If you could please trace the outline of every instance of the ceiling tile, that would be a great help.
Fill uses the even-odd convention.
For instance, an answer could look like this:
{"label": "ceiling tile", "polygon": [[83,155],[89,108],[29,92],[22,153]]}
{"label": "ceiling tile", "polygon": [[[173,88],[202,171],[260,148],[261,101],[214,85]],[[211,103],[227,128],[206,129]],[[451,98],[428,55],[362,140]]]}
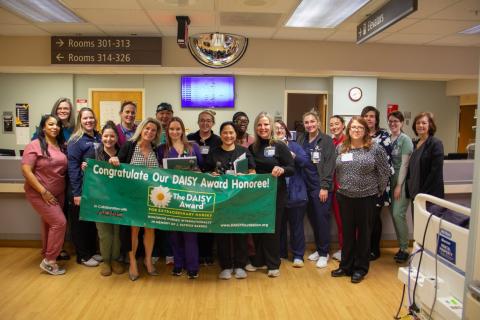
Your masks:
{"label": "ceiling tile", "polygon": [[273,39],[285,39],[308,40],[324,40],[329,36],[335,33],[335,29],[317,29],[295,28],[289,28],[285,27],[280,29],[274,34]]}
{"label": "ceiling tile", "polygon": [[407,19],[403,19],[392,25],[386,29],[384,30],[388,30],[390,32],[396,32],[410,26],[422,21],[423,20],[418,19],[414,19],[406,18]]}
{"label": "ceiling tile", "polygon": [[133,26],[143,26],[151,24],[149,17],[141,10],[124,10],[102,9],[78,9],[77,11],[79,15],[89,22],[94,24],[103,25],[121,25],[123,24]]}
{"label": "ceiling tile", "polygon": [[393,33],[395,34],[390,34],[378,40],[374,39],[370,42],[380,43],[384,43],[411,44],[415,44],[419,45],[427,43],[437,39],[442,36],[437,35],[421,34],[403,34]]}
{"label": "ceiling tile", "polygon": [[413,18],[417,19],[421,18],[425,18],[444,9],[449,7],[460,0],[419,0],[418,3],[418,8],[415,12],[408,16],[408,18]]}
{"label": "ceiling tile", "polygon": [[11,36],[47,36],[50,34],[32,25],[0,25],[0,35]]}
{"label": "ceiling tile", "polygon": [[480,1],[476,0],[463,0],[433,15],[428,18],[440,19],[463,20],[478,21],[480,24]]}
{"label": "ceiling tile", "polygon": [[223,26],[228,26],[265,27],[274,27],[278,26],[281,18],[281,14],[269,13],[260,13],[238,12],[220,12],[220,24]]}
{"label": "ceiling tile", "polygon": [[424,20],[398,31],[399,33],[404,34],[449,34],[456,33],[474,25],[474,23],[466,21],[442,20]]}
{"label": "ceiling tile", "polygon": [[240,12],[254,12],[267,13],[265,12],[274,13],[284,13],[291,14],[297,6],[300,1],[294,0],[220,0],[218,8],[219,11]]}
{"label": "ceiling tile", "polygon": [[215,11],[215,0],[137,0],[144,9],[148,11],[151,10],[165,10],[177,13],[176,15],[184,15],[183,13],[186,11]]}
{"label": "ceiling tile", "polygon": [[[181,15],[188,15],[191,21],[190,27],[194,26],[199,27],[204,27],[206,26],[211,27],[215,26],[215,13],[192,12],[190,13],[185,13]],[[162,11],[158,10],[153,10],[148,12],[148,14],[156,25],[160,27],[167,26],[177,26],[177,22],[175,14]]]}
{"label": "ceiling tile", "polygon": [[85,23],[79,24],[49,23],[38,23],[37,26],[53,35],[77,34],[85,35],[104,34],[96,26],[89,24]]}
{"label": "ceiling tile", "polygon": [[454,36],[449,36],[427,43],[430,45],[436,45],[457,46],[463,46],[472,45],[470,46],[479,45],[480,43],[480,35],[452,35]]}
{"label": "ceiling tile", "polygon": [[141,9],[137,2],[138,1],[126,0],[100,0],[102,1],[96,0],[61,0],[68,8],[75,9],[101,9],[99,8],[108,9]]}
{"label": "ceiling tile", "polygon": [[107,35],[116,36],[129,36],[133,34],[140,35],[155,35],[160,36],[162,35],[158,29],[154,26],[148,25],[150,26],[132,26],[134,27],[129,26],[107,25],[99,25],[98,28],[104,31]]}
{"label": "ceiling tile", "polygon": [[348,31],[338,30],[331,34],[332,35],[326,37],[325,40],[327,41],[331,41],[350,42],[356,42],[356,32],[354,31]]}
{"label": "ceiling tile", "polygon": [[0,8],[0,25],[3,24],[30,24],[30,22],[13,14],[10,12],[2,8]]}

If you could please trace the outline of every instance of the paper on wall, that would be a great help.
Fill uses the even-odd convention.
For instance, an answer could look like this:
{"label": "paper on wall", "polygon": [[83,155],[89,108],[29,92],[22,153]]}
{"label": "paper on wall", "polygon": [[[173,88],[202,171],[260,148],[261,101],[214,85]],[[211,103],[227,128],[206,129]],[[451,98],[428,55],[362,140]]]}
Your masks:
{"label": "paper on wall", "polygon": [[121,105],[121,101],[100,101],[100,127],[103,127],[105,123],[109,120],[111,120],[115,123],[120,123],[120,116],[119,114]]}

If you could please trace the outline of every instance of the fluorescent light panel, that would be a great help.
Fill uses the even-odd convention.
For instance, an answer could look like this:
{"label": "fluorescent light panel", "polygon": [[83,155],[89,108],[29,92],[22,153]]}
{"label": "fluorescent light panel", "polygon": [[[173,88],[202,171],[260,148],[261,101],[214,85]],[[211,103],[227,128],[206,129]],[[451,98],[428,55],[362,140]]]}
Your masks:
{"label": "fluorescent light panel", "polygon": [[334,28],[370,1],[368,0],[303,0],[296,9],[286,24],[287,27],[299,27],[322,28]]}
{"label": "fluorescent light panel", "polygon": [[468,34],[466,35],[479,34],[480,32],[480,25],[476,25],[476,26],[469,28],[465,30],[458,32],[461,34]]}
{"label": "fluorescent light panel", "polygon": [[29,20],[36,22],[50,22],[73,23],[81,23],[85,21],[76,15],[57,0],[0,0],[0,6],[19,15],[24,17]]}

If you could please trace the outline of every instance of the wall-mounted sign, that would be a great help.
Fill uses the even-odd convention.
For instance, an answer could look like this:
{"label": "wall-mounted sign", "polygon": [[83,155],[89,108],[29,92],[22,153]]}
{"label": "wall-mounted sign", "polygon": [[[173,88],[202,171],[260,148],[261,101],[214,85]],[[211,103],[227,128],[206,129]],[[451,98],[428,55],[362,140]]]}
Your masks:
{"label": "wall-mounted sign", "polygon": [[357,45],[367,40],[417,10],[418,6],[418,0],[391,0],[375,12],[370,15],[357,26]]}
{"label": "wall-mounted sign", "polygon": [[93,64],[116,65],[161,65],[162,43],[162,38],[158,37],[81,37],[53,36],[51,39],[51,64]]}

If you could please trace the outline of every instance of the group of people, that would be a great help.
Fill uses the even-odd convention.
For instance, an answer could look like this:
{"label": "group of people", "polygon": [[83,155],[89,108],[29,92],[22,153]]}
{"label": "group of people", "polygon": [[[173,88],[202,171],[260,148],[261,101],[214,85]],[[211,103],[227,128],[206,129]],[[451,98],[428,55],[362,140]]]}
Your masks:
{"label": "group of people", "polygon": [[[406,215],[407,207],[417,193],[427,193],[443,198],[443,147],[441,141],[434,137],[436,128],[432,113],[423,112],[416,116],[412,127],[418,138],[413,142],[402,130],[404,119],[401,112],[395,111],[388,115],[389,132],[379,127],[380,115],[376,108],[369,106],[364,108],[360,116],[355,116],[346,124],[342,116],[332,116],[329,120],[331,136],[321,131],[321,120],[314,110],[303,114],[304,132],[298,132],[295,141],[283,120],[274,120],[268,113],[260,112],[253,122],[253,134],[248,134],[249,116],[241,111],[234,113],[232,120],[220,124],[218,136],[211,130],[215,124],[215,111],[203,110],[198,115],[198,131],[187,135],[182,119],[173,115],[173,107],[165,102],[157,107],[155,118],[149,117],[135,125],[136,104],[130,100],[121,104],[119,125],[109,120],[100,131],[96,132],[97,120],[90,108],[80,108],[75,122],[73,108],[69,99],[63,98],[56,102],[50,114],[42,117],[38,131],[29,145],[25,148],[22,163],[26,196],[42,220],[43,259],[39,268],[53,275],[65,274],[65,269],[56,261],[69,255],[62,251],[67,223],[64,212],[68,212],[77,262],[90,267],[101,266],[100,275],[122,274],[127,269],[130,280],[135,281],[140,275],[137,258],[141,256],[148,276],[160,275],[154,266],[158,256],[165,255],[167,263],[173,263],[172,275],[180,276],[185,272],[190,280],[198,277],[200,263],[213,264],[215,250],[221,270],[219,279],[246,278],[247,273],[266,268],[268,277],[279,277],[281,258],[288,259],[290,247],[294,267],[304,267],[305,249],[304,216],[306,212],[314,233],[315,251],[307,257],[319,268],[326,268],[330,257],[330,212],[333,211],[338,230],[339,250],[332,255],[341,265],[330,274],[334,277],[349,276],[354,284],[362,281],[369,269],[369,263],[380,256],[381,221],[380,214],[383,206],[389,205],[400,247],[394,259],[401,263],[408,259],[408,229]],[[197,158],[198,170],[215,175],[232,174],[236,158],[245,155],[248,160],[248,174],[270,174],[278,179],[276,203],[275,232],[268,234],[217,234],[169,231],[85,221],[79,219],[82,191],[83,173],[88,158],[109,162],[113,166],[125,163],[153,168],[161,167],[163,158],[192,156]]]}

